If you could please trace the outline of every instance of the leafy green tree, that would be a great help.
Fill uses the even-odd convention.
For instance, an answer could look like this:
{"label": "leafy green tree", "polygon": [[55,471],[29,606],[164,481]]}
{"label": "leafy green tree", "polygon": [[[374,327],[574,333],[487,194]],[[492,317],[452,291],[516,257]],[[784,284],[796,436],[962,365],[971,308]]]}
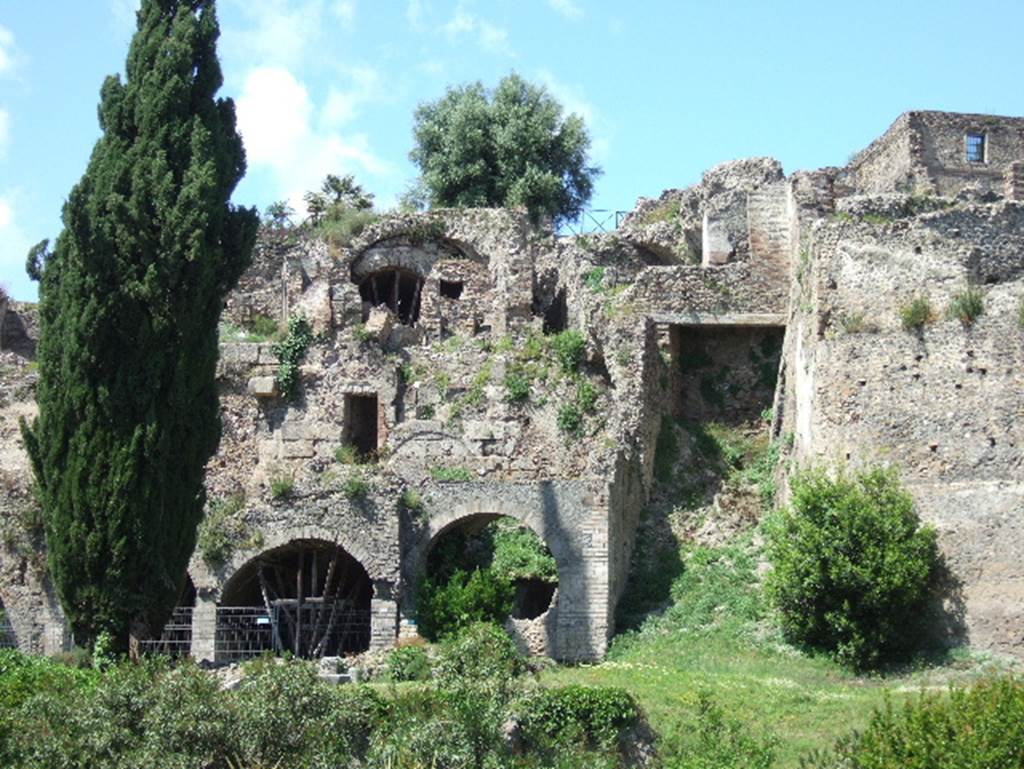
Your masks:
{"label": "leafy green tree", "polygon": [[248,264],[258,225],[256,210],[235,209],[228,201],[246,166],[232,101],[214,97],[223,82],[215,47],[219,34],[214,0],[142,0],[123,79],[109,76],[102,88],[99,115],[102,132],[81,181],[72,189],[63,211],[63,231],[41,269],[38,418],[23,431],[43,503],[49,566],[65,612],[79,641],[91,641],[105,631],[118,648],[163,626],[181,590],[204,506],[203,467],[219,445],[220,423],[215,377],[218,320],[223,299]]}
{"label": "leafy green tree", "polygon": [[564,116],[562,106],[542,87],[529,83],[514,73],[502,79],[492,94],[479,82],[449,89],[440,100],[419,105],[414,118],[415,147],[409,156],[419,167],[429,203],[436,206],[525,206],[534,218],[549,214],[556,222],[577,218],[592,195],[593,183],[601,170],[588,163],[589,135],[580,115]]}

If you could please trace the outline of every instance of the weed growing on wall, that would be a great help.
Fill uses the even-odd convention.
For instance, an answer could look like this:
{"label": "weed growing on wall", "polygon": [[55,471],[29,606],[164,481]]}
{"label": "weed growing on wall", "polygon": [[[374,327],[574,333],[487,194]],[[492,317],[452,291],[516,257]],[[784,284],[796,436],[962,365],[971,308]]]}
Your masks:
{"label": "weed growing on wall", "polygon": [[947,317],[959,320],[964,327],[969,327],[984,313],[984,293],[978,286],[968,286],[967,288],[954,294],[947,308]]}
{"label": "weed growing on wall", "polygon": [[921,331],[925,325],[932,323],[935,319],[935,312],[929,299],[926,295],[919,295],[901,307],[899,312],[902,326],[904,330],[913,331]]}
{"label": "weed growing on wall", "polygon": [[281,395],[286,400],[293,401],[297,397],[300,374],[300,365],[313,341],[313,335],[311,326],[303,316],[293,316],[289,322],[287,334],[283,340],[273,346],[272,350],[279,362],[276,380]]}

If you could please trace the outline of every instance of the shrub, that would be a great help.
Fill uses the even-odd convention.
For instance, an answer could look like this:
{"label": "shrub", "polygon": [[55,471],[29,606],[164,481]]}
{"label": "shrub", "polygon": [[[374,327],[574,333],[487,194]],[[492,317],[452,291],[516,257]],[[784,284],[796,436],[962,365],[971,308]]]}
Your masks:
{"label": "shrub", "polygon": [[289,321],[287,334],[283,340],[273,346],[272,350],[279,362],[278,370],[276,376],[276,382],[283,398],[290,401],[297,397],[300,371],[300,366],[313,339],[312,329],[308,321],[302,316],[293,316]]}
{"label": "shrub", "polygon": [[485,568],[468,572],[457,568],[445,582],[435,581],[429,577],[424,578],[418,591],[417,608],[418,629],[429,640],[437,640],[475,622],[488,622],[503,623],[512,611],[515,591],[511,581],[500,577],[491,570]]}
{"label": "shrub", "polygon": [[557,582],[557,568],[555,560],[539,536],[531,529],[508,519],[503,519],[491,524],[491,537],[493,545],[493,554],[490,567],[496,574],[508,580],[529,579],[536,579],[548,582]]}
{"label": "shrub", "polygon": [[610,687],[571,686],[540,690],[518,703],[515,710],[519,720],[525,744],[534,749],[562,745],[580,745],[607,750],[617,747],[622,731],[635,724],[640,715],[639,707],[631,695],[623,689]]}
{"label": "shrub", "polygon": [[245,494],[237,493],[224,498],[213,500],[199,525],[197,536],[197,549],[206,563],[215,568],[227,562],[234,551],[235,541],[241,537],[244,532],[244,525],[237,517],[245,504]]}
{"label": "shrub", "polygon": [[365,498],[369,492],[370,488],[369,482],[364,478],[360,476],[352,476],[345,481],[342,487],[343,493],[347,499],[352,500]]}
{"label": "shrub", "polygon": [[604,289],[605,267],[599,266],[591,269],[586,272],[583,277],[586,285],[591,291],[600,292]]}
{"label": "shrub", "polygon": [[471,481],[473,478],[473,474],[468,468],[458,466],[454,467],[431,467],[429,473],[432,479],[439,482],[460,482]]}
{"label": "shrub", "polygon": [[510,680],[522,675],[526,670],[525,661],[511,637],[499,626],[491,622],[482,621],[467,624],[440,645],[435,674],[441,684],[446,685],[463,682],[479,682],[487,679]]}
{"label": "shrub", "polygon": [[905,330],[921,330],[925,325],[934,321],[935,313],[927,296],[922,295],[916,297],[900,308],[900,315],[902,326]]}
{"label": "shrub", "polygon": [[888,700],[883,708],[876,710],[867,728],[839,740],[833,752],[814,754],[802,763],[809,769],[828,769],[839,766],[863,769],[903,769],[907,767],[970,767],[979,769],[990,767],[1020,768],[1024,754],[1024,682],[1009,677],[987,679],[968,689],[954,689],[946,696],[925,693],[897,708]]}
{"label": "shrub", "polygon": [[424,505],[422,497],[418,491],[414,489],[405,489],[399,499],[399,504],[406,510],[413,513],[421,513],[424,509]]}
{"label": "shrub", "polygon": [[959,320],[964,327],[970,327],[976,319],[984,313],[984,294],[980,288],[975,286],[970,286],[954,295],[947,309],[947,317]]}
{"label": "shrub", "polygon": [[425,648],[418,646],[404,646],[393,649],[388,653],[385,664],[386,677],[390,680],[395,682],[408,681],[421,681],[429,679],[431,674],[431,664],[429,656]]}
{"label": "shrub", "polygon": [[341,464],[354,465],[363,463],[365,459],[356,446],[349,444],[343,444],[336,449],[334,455],[336,461]]}
{"label": "shrub", "polygon": [[893,469],[869,468],[852,477],[841,473],[833,479],[821,469],[807,470],[792,477],[792,506],[775,514],[768,525],[769,556],[775,568],[767,578],[768,596],[780,612],[783,630],[790,640],[830,651],[839,661],[857,668],[869,668],[908,652],[915,641],[914,620],[924,607],[937,558],[935,531],[921,526],[911,497],[901,486]]}
{"label": "shrub", "polygon": [[269,482],[270,486],[271,497],[276,500],[280,500],[288,497],[294,492],[294,475],[290,473],[280,472],[272,475]]}
{"label": "shrub", "polygon": [[564,372],[571,373],[578,371],[583,361],[586,345],[585,337],[578,330],[566,330],[553,337],[553,345],[555,356]]}
{"label": "shrub", "polygon": [[531,387],[531,382],[525,371],[519,367],[510,367],[506,375],[504,382],[506,393],[506,401],[513,403],[521,403],[529,400]]}
{"label": "shrub", "polygon": [[562,432],[570,436],[577,436],[581,433],[583,424],[583,414],[575,402],[563,404],[560,408],[557,415],[557,425]]}
{"label": "shrub", "polygon": [[349,246],[366,228],[380,219],[379,215],[370,210],[339,206],[331,208],[327,215],[318,225],[316,229],[319,235],[333,245],[341,247]]}
{"label": "shrub", "polygon": [[743,722],[726,718],[722,708],[704,691],[698,694],[696,718],[667,731],[661,747],[665,769],[769,769],[775,765],[775,747],[778,741],[771,735],[758,736],[750,733]]}

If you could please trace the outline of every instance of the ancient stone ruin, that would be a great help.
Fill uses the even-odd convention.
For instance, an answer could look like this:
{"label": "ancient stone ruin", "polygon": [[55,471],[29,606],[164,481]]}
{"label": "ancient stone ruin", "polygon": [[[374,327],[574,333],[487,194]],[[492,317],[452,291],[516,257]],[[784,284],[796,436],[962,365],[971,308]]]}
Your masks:
{"label": "ancient stone ruin", "polygon": [[[236,660],[273,648],[315,658],[389,646],[415,629],[416,587],[438,538],[506,516],[537,532],[558,563],[557,588],[524,585],[510,627],[525,649],[564,660],[592,660],[603,656],[626,581],[639,517],[651,490],[656,438],[662,417],[740,419],[766,412],[784,456],[779,469],[814,460],[894,463],[939,537],[949,572],[949,640],[1020,655],[1024,647],[1024,119],[910,111],[845,167],[784,174],[779,162],[761,157],[717,165],[696,185],[642,201],[614,232],[560,238],[512,210],[446,210],[383,217],[345,246],[283,230],[265,231],[249,271],[227,303],[219,369],[224,435],[208,470],[210,508],[206,535],[219,545],[197,549],[180,606],[159,647],[209,660]],[[17,420],[34,414],[35,310],[22,302],[0,308],[0,481],[3,485],[0,595],[9,623],[3,638],[33,652],[56,652],[71,643],[50,583]],[[246,340],[245,329],[306,317],[314,335],[300,363],[294,399],[283,396],[273,342]],[[969,325],[940,313],[968,284],[984,291],[984,313]],[[934,321],[916,332],[901,325],[900,307],[924,295],[937,310]],[[582,334],[582,360],[566,361],[551,341],[565,329]]]}

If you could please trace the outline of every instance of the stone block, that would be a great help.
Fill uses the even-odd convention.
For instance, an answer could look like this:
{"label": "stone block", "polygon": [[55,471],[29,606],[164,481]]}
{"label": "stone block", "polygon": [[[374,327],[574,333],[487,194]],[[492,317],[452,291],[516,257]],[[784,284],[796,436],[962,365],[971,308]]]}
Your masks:
{"label": "stone block", "polygon": [[725,264],[729,262],[734,254],[735,248],[724,223],[711,219],[705,213],[703,223],[702,248],[702,266],[709,266]]}
{"label": "stone block", "polygon": [[247,384],[247,390],[249,394],[259,398],[273,398],[279,395],[276,378],[271,376],[263,376],[250,378]]}
{"label": "stone block", "polygon": [[282,455],[285,459],[304,458],[310,458],[314,457],[316,453],[312,443],[305,441],[288,441],[282,444]]}
{"label": "stone block", "polygon": [[368,318],[364,325],[365,333],[382,345],[387,343],[391,335],[394,325],[394,316],[390,311],[384,308],[375,308],[371,310]]}

